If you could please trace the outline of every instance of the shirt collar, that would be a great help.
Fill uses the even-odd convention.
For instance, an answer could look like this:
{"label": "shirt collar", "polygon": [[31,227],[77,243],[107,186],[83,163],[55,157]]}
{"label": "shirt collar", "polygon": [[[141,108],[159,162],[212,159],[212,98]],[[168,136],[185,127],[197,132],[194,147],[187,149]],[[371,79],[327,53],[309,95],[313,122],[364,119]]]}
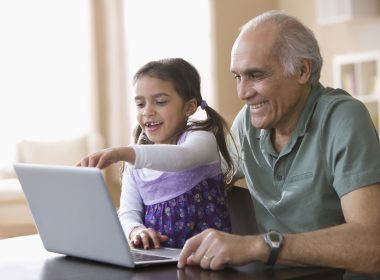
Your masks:
{"label": "shirt collar", "polygon": [[317,103],[318,98],[320,97],[321,93],[323,90],[323,86],[319,83],[317,84],[312,86],[309,96],[306,102],[305,107],[298,122],[296,129],[294,133],[298,135],[299,136],[303,136],[305,135],[307,131],[314,112],[315,107]]}

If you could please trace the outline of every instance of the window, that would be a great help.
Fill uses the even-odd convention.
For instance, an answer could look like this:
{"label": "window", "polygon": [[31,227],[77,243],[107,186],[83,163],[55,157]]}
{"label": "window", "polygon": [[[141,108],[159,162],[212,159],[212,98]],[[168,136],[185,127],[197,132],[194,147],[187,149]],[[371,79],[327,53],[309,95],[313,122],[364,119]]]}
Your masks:
{"label": "window", "polygon": [[[213,89],[212,85],[211,56],[211,34],[210,5],[209,1],[203,0],[182,1],[174,0],[163,0],[159,1],[143,0],[136,1],[132,0],[125,0],[124,5],[126,60],[126,65],[128,76],[127,86],[130,93],[128,104],[131,120],[135,120],[135,106],[133,100],[132,78],[137,69],[149,61],[169,57],[181,57],[185,59],[195,66],[201,75],[202,85],[202,96],[212,106]],[[201,112],[197,116],[202,117]]]}
{"label": "window", "polygon": [[74,137],[88,132],[90,128],[91,54],[90,2],[86,0],[69,0],[61,1],[39,0],[17,0],[7,1],[0,0],[0,33],[1,37],[0,60],[0,126],[2,130],[0,144],[0,168],[9,168],[14,158],[16,142],[22,139],[51,140]]}

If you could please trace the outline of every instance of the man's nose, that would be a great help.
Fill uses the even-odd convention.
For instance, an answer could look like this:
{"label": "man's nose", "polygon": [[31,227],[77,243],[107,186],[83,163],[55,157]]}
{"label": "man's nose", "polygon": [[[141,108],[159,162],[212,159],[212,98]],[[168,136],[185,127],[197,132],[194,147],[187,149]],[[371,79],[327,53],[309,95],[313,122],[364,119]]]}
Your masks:
{"label": "man's nose", "polygon": [[238,96],[241,100],[245,100],[251,97],[254,93],[254,89],[252,84],[244,80],[241,80],[237,86],[237,92]]}

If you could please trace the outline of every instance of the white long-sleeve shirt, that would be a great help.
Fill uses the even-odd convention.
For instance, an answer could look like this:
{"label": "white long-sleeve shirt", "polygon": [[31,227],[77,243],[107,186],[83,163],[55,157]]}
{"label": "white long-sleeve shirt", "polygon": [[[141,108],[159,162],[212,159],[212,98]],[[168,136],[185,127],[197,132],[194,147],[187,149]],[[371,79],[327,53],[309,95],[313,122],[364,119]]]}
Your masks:
{"label": "white long-sleeve shirt", "polygon": [[129,238],[130,232],[136,227],[145,227],[143,222],[144,216],[144,205],[134,180],[128,175],[128,168],[138,169],[139,176],[143,180],[148,181],[156,179],[164,172],[174,172],[192,168],[197,166],[213,164],[221,161],[215,135],[211,132],[201,130],[197,131],[189,131],[184,142],[178,145],[165,144],[143,145],[130,145],[135,150],[136,156],[135,165],[128,164],[123,175],[121,196],[120,199],[120,207],[118,212],[120,221],[127,236]]}

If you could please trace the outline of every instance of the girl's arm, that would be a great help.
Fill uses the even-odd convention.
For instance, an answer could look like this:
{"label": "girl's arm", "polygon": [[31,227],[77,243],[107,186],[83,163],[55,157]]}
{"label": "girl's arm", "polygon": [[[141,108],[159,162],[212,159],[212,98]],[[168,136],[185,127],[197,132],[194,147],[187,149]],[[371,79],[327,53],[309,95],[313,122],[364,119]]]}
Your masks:
{"label": "girl's arm", "polygon": [[145,228],[143,220],[144,214],[144,210],[143,203],[142,199],[134,182],[130,176],[127,167],[123,175],[122,187],[120,199],[120,206],[118,212],[119,219],[126,235],[129,241],[130,239],[130,234],[134,228],[138,227]]}
{"label": "girl's arm", "polygon": [[143,202],[141,197],[134,182],[129,174],[127,167],[123,175],[122,190],[120,200],[120,207],[118,213],[119,219],[128,241],[132,247],[137,247],[141,246],[145,249],[151,248],[152,243],[155,248],[159,248],[161,242],[168,240],[168,236],[161,234],[150,228],[146,228],[143,222],[144,212]]}
{"label": "girl's arm", "polygon": [[159,144],[149,145],[134,145],[130,146],[134,149],[136,155],[133,167],[137,169],[142,168],[147,168],[159,171],[167,171],[172,172],[179,171],[203,165],[208,165],[220,161],[219,151],[217,145],[216,139],[213,133],[206,131],[190,131],[187,135],[186,140],[180,145]]}
{"label": "girl's arm", "polygon": [[219,162],[220,158],[218,149],[216,139],[213,133],[206,131],[189,131],[185,141],[179,145],[163,144],[143,145],[131,145],[127,147],[123,147],[111,148],[103,150],[83,158],[76,166],[96,167],[101,169],[119,161],[125,161],[132,165],[137,169],[146,168],[159,171],[165,171],[172,172],[179,171],[203,165],[207,165],[212,163]]}

